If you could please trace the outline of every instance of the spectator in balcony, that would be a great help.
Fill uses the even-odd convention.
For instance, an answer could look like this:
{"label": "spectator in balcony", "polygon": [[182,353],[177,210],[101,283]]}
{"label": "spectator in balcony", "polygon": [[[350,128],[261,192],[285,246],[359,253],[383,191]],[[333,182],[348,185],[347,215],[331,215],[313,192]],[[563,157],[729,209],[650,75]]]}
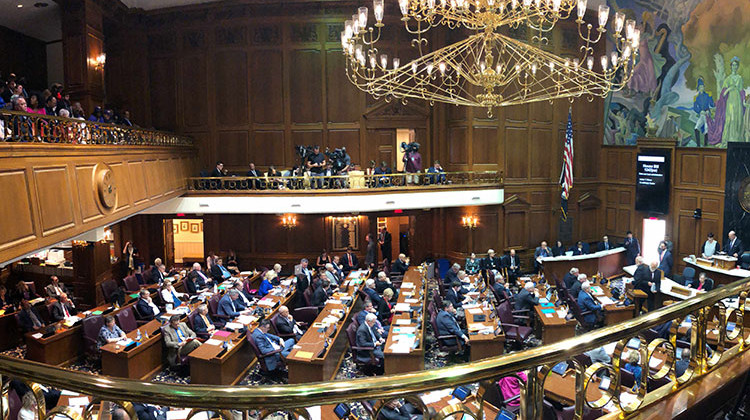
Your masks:
{"label": "spectator in balcony", "polygon": [[271,189],[279,189],[281,185],[280,180],[275,177],[280,177],[282,176],[281,172],[277,171],[273,165],[270,165],[266,175],[268,177],[269,187]]}
{"label": "spectator in balcony", "polygon": [[[392,174],[391,168],[387,165],[385,161],[382,161],[380,166],[374,170],[375,175],[387,175]],[[391,177],[387,176],[382,176],[378,178],[377,185],[378,187],[389,186],[391,185]]]}
{"label": "spectator in balcony", "polygon": [[69,114],[72,112],[72,107],[70,99],[70,94],[66,92],[65,93],[61,93],[58,97],[58,116],[63,109],[67,110]]}
{"label": "spectator in balcony", "polygon": [[55,116],[57,116],[57,99],[53,96],[51,96],[47,98],[45,107],[46,115]]}
{"label": "spectator in balcony", "polygon": [[[316,177],[323,177],[325,173],[326,160],[324,155],[320,151],[320,145],[315,145],[313,149],[313,153],[307,158],[306,167],[310,170],[311,176]],[[323,183],[321,178],[311,184],[313,188],[322,188]]]}
{"label": "spectator in balcony", "polygon": [[103,111],[103,122],[106,123],[112,124],[116,121],[114,121],[113,111],[109,109],[107,109]]}
{"label": "spectator in balcony", "polygon": [[83,120],[85,120],[85,112],[82,107],[79,101],[72,104],[71,111],[72,118]]}
{"label": "spectator in balcony", "polygon": [[32,93],[29,97],[27,112],[32,113],[43,115],[46,115],[46,111],[42,104],[40,100],[42,95],[38,93]]}
{"label": "spectator in balcony", "polygon": [[445,172],[437,159],[432,166],[427,171],[428,174],[427,179],[430,184],[442,184],[446,182],[446,177],[444,173]]}
{"label": "spectator in balcony", "polygon": [[415,142],[413,138],[410,141],[411,148],[404,153],[403,159],[405,175],[405,181],[406,185],[419,184],[419,174],[422,170],[422,158],[418,148],[419,144]]}
{"label": "spectator in balcony", "polygon": [[248,177],[256,178],[256,179],[248,182],[248,188],[257,189],[262,189],[262,182],[257,178],[262,178],[263,176],[262,172],[256,169],[255,163],[251,162],[249,164],[249,169],[246,175]]}
{"label": "spectator in balcony", "polygon": [[225,176],[224,167],[224,165],[222,161],[217,161],[215,167],[212,171],[209,176],[212,177],[221,177]]}
{"label": "spectator in balcony", "polygon": [[97,106],[98,107],[95,107],[93,112],[89,118],[88,117],[88,121],[97,122],[104,122],[103,113],[101,107]]}
{"label": "spectator in balcony", "polygon": [[67,109],[64,108],[59,110],[59,114],[58,115],[59,117],[70,118],[70,113],[68,109]]}
{"label": "spectator in balcony", "polygon": [[27,105],[26,100],[22,97],[15,97],[12,101],[12,108],[14,111],[27,112]]}
{"label": "spectator in balcony", "polygon": [[128,110],[123,110],[121,114],[120,115],[119,122],[121,125],[133,127],[134,125],[129,118],[131,118],[130,113]]}

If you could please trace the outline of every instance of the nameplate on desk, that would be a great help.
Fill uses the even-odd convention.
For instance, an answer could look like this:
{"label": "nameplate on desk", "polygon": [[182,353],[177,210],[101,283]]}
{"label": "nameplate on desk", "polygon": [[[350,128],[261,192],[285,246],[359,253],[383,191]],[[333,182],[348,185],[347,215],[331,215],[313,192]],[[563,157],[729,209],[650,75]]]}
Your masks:
{"label": "nameplate on desk", "polygon": [[313,358],[314,357],[314,353],[313,352],[303,351],[297,351],[295,355],[295,357],[303,359],[307,359],[309,360]]}
{"label": "nameplate on desk", "polygon": [[413,283],[409,282],[404,282],[401,284],[401,288],[413,288],[416,286]]}
{"label": "nameplate on desk", "polygon": [[410,325],[412,321],[409,319],[397,319],[395,323],[397,324],[395,325]]}
{"label": "nameplate on desk", "polygon": [[684,287],[676,286],[678,285],[673,285],[671,288],[671,292],[687,297],[690,297],[691,293],[691,290]]}
{"label": "nameplate on desk", "polygon": [[419,303],[419,300],[417,299],[407,299],[409,298],[405,299],[405,303],[414,304]]}
{"label": "nameplate on desk", "polygon": [[43,337],[43,334],[41,333],[34,333],[36,334],[32,334],[31,337],[35,339],[39,339]]}
{"label": "nameplate on desk", "polygon": [[264,298],[258,301],[258,305],[271,307],[275,305],[276,303],[277,302],[272,299]]}

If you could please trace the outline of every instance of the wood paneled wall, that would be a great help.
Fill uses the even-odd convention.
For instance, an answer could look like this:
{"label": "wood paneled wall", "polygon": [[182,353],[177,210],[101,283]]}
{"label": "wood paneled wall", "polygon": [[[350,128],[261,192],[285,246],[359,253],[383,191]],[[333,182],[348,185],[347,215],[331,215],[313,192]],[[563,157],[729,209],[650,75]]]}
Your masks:
{"label": "wood paneled wall", "polygon": [[19,33],[2,26],[0,26],[0,53],[3,57],[0,61],[0,79],[7,80],[7,76],[11,73],[15,73],[19,77],[25,77],[27,82],[25,87],[27,91],[47,89],[47,65],[46,46],[44,42],[38,40]]}
{"label": "wood paneled wall", "polygon": [[[0,220],[4,221],[0,234],[0,261],[6,261],[29,252],[63,241],[92,229],[114,222],[156,204],[181,194],[186,187],[185,178],[195,171],[194,150],[189,148],[97,146],[10,144],[1,144],[0,149],[0,189],[6,199],[0,210]],[[108,165],[114,174],[114,184],[117,189],[117,203],[110,213],[98,205],[97,187],[94,181],[93,170],[100,163]]]}

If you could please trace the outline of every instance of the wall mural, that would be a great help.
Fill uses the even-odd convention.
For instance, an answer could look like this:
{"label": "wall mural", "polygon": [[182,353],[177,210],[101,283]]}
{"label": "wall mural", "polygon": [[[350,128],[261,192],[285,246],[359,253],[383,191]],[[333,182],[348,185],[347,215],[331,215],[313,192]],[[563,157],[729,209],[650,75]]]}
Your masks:
{"label": "wall mural", "polygon": [[635,145],[637,138],[647,134],[659,137],[676,138],[680,147],[726,147],[728,142],[750,142],[750,0],[607,0],[612,12],[621,11],[629,18],[635,18],[641,26],[641,43],[639,47],[639,60],[634,69],[634,73],[626,88],[609,96],[605,101],[604,132],[604,145]]}

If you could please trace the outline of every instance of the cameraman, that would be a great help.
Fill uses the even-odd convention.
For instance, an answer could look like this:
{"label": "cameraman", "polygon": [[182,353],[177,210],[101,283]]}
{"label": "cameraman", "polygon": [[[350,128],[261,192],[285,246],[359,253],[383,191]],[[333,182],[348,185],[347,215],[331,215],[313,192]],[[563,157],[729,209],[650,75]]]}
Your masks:
{"label": "cameraman", "polygon": [[325,174],[325,159],[324,155],[320,153],[320,145],[315,145],[313,149],[313,153],[308,156],[306,164],[307,167],[310,171],[312,177],[318,177],[318,179],[311,182],[312,188],[322,188],[323,182],[322,178]]}
{"label": "cameraman", "polygon": [[422,169],[422,160],[421,155],[419,152],[419,144],[414,141],[416,140],[412,137],[409,144],[401,144],[405,152],[402,160],[404,161],[405,179],[406,185],[419,184],[419,173]]}

